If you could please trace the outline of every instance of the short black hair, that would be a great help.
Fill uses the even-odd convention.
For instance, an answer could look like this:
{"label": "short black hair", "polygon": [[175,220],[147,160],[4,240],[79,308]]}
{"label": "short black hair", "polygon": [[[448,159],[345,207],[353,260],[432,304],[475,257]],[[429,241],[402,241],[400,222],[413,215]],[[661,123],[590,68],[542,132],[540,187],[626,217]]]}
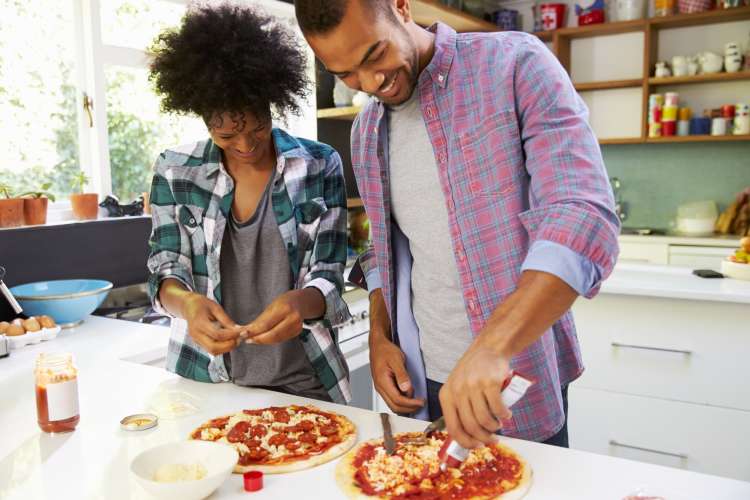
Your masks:
{"label": "short black hair", "polygon": [[350,1],[362,1],[371,10],[374,15],[378,15],[387,12],[391,12],[386,1],[382,0],[294,0],[295,12],[297,20],[301,30],[307,34],[324,34],[329,32],[338,26],[341,22]]}
{"label": "short black hair", "polygon": [[163,111],[183,114],[192,113],[199,115],[208,124],[215,114],[227,112],[234,113],[250,112],[260,119],[269,119],[272,111],[281,117],[301,112],[298,100],[308,95],[309,87],[306,72],[306,58],[297,37],[273,18],[252,8],[224,4],[219,6],[191,8],[183,18],[179,27],[162,32],[156,39],[150,49],[153,57],[150,67],[150,79],[162,99],[161,106]]}

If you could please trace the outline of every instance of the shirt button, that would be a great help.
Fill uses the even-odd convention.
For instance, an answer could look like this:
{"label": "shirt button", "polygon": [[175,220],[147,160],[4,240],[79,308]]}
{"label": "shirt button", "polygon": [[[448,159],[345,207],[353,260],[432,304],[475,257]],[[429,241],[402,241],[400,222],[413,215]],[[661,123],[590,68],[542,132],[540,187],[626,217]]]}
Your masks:
{"label": "shirt button", "polygon": [[470,300],[468,304],[469,309],[473,312],[476,311],[477,305],[476,307],[476,303],[472,300]]}
{"label": "shirt button", "polygon": [[438,76],[438,80],[439,82],[443,82],[444,78],[444,74],[443,76],[442,74]]}
{"label": "shirt button", "polygon": [[431,107],[429,107],[426,109],[426,113],[428,117],[432,118],[433,116],[433,111]]}
{"label": "shirt button", "polygon": [[459,261],[463,262],[465,259],[465,254],[462,250],[458,250],[457,255],[459,259]]}
{"label": "shirt button", "polygon": [[448,200],[448,207],[450,211],[456,210],[455,209],[455,205],[453,201],[452,200]]}
{"label": "shirt button", "polygon": [[439,155],[439,159],[440,163],[445,163],[446,161],[446,157],[444,153],[440,153]]}

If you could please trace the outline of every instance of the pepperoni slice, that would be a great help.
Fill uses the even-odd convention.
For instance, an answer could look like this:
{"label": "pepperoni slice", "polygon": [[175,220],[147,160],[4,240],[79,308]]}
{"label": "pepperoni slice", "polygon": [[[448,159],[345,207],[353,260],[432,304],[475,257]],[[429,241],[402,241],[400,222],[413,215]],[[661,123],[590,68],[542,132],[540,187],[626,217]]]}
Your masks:
{"label": "pepperoni slice", "polygon": [[244,441],[246,432],[247,432],[250,426],[249,422],[245,421],[240,421],[230,430],[227,436],[227,440],[230,442],[237,442]]}
{"label": "pepperoni slice", "polygon": [[191,436],[193,440],[194,439],[199,440],[201,436],[202,432],[202,428],[199,428],[193,432]]}
{"label": "pepperoni slice", "polygon": [[315,425],[311,421],[303,420],[296,426],[301,430],[307,432],[308,432],[314,429]]}
{"label": "pepperoni slice", "polygon": [[287,441],[284,446],[285,446],[286,450],[293,451],[297,449],[302,445],[299,442],[295,441]]}
{"label": "pepperoni slice", "polygon": [[250,437],[262,437],[266,435],[268,431],[268,429],[263,425],[257,424],[259,425],[253,425],[253,426],[249,428],[249,433]]}
{"label": "pepperoni slice", "polygon": [[208,425],[209,427],[222,428],[228,423],[229,419],[229,417],[222,417],[220,418],[216,418],[210,421]]}
{"label": "pepperoni slice", "polygon": [[270,445],[277,446],[283,445],[287,440],[287,438],[285,434],[274,434],[269,438],[268,442]]}
{"label": "pepperoni slice", "polygon": [[338,429],[336,425],[329,425],[321,427],[319,431],[321,435],[326,436],[330,436],[338,433]]}
{"label": "pepperoni slice", "polygon": [[266,450],[262,448],[253,448],[248,451],[246,455],[251,459],[254,460],[259,460],[264,458],[270,454],[269,451]]}
{"label": "pepperoni slice", "polygon": [[312,433],[308,432],[304,432],[306,433],[301,434],[298,438],[299,441],[305,443],[314,443],[317,441],[317,437]]}
{"label": "pepperoni slice", "polygon": [[288,423],[290,420],[290,416],[286,411],[282,410],[274,412],[274,418],[275,422],[284,423]]}
{"label": "pepperoni slice", "polygon": [[261,441],[256,439],[249,439],[244,442],[245,446],[246,446],[251,449],[253,448],[257,448],[261,446]]}

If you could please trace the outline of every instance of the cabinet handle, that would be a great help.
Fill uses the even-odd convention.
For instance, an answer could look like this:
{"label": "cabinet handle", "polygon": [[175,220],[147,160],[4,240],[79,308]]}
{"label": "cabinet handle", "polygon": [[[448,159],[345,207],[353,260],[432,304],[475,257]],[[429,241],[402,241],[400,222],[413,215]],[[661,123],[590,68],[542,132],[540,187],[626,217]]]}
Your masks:
{"label": "cabinet handle", "polygon": [[610,445],[624,448],[642,451],[656,454],[678,458],[684,460],[688,460],[688,455],[681,453],[666,452],[664,451],[621,443],[611,439],[609,442]]}
{"label": "cabinet handle", "polygon": [[693,351],[685,350],[664,348],[645,346],[636,345],[630,344],[625,344],[617,342],[612,342],[611,345],[612,347],[616,347],[647,350],[674,353],[687,355],[691,355]]}

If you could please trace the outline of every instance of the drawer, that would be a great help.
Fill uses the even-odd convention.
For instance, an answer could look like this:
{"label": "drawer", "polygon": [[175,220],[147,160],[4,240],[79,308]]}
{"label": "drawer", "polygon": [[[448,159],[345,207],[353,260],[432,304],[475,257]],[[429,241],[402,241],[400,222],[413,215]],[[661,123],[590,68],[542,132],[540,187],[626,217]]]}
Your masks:
{"label": "drawer", "polygon": [[622,240],[619,244],[620,251],[618,261],[659,264],[664,265],[668,264],[668,245],[664,243],[642,243],[622,242]]}
{"label": "drawer", "polygon": [[591,301],[578,300],[573,309],[586,370],[578,382],[580,387],[591,388],[740,409],[750,410],[750,330],[748,326],[748,306],[744,304],[605,294],[601,294]]}
{"label": "drawer", "polygon": [[746,432],[750,425],[750,412],[712,407],[615,393],[578,387],[576,382],[569,387],[569,437],[572,448],[629,459],[743,480],[750,482],[750,433]]}

